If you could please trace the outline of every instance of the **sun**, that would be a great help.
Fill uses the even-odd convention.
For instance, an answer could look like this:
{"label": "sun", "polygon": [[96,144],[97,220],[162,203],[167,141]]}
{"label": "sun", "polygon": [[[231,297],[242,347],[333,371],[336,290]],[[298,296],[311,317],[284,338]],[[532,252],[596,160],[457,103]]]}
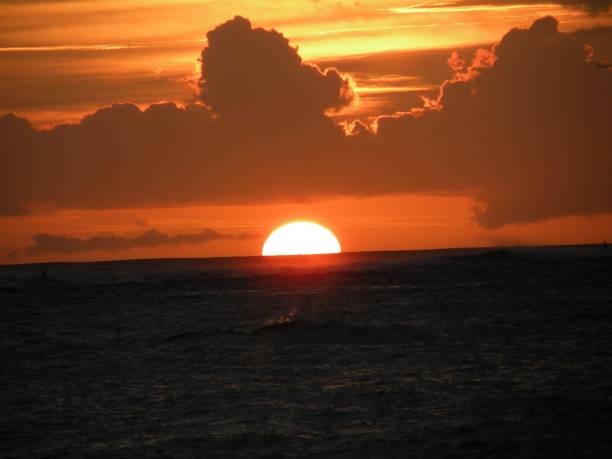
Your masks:
{"label": "sun", "polygon": [[305,221],[295,221],[282,226],[276,229],[269,235],[264,244],[262,250],[262,255],[266,256],[285,255],[296,255],[319,254],[337,253],[341,252],[340,243],[334,234],[328,229],[316,223]]}

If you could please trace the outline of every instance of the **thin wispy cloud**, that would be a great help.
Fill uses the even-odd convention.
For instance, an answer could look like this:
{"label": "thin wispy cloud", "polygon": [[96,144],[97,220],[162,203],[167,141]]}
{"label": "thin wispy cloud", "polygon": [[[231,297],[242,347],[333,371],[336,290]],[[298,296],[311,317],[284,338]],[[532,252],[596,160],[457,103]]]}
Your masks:
{"label": "thin wispy cloud", "polygon": [[222,240],[244,240],[251,239],[258,236],[251,233],[227,234],[210,229],[206,229],[193,233],[166,234],[158,230],[153,229],[134,236],[116,235],[95,236],[87,238],[79,238],[63,235],[39,233],[33,236],[34,243],[22,249],[10,249],[5,251],[5,255],[8,260],[14,261],[24,255],[33,256],[45,254],[70,254],[97,251],[109,252],[130,250],[136,248],[148,248],[169,245],[197,245]]}
{"label": "thin wispy cloud", "polygon": [[519,9],[540,9],[544,6],[555,5],[569,8],[585,10],[593,14],[603,13],[609,10],[612,5],[612,0],[521,0],[517,1],[501,0],[493,0],[489,1],[477,0],[462,0],[460,1],[436,1],[419,3],[400,7],[394,7],[384,10],[392,13],[399,14],[453,13],[462,12],[497,11],[507,11]]}

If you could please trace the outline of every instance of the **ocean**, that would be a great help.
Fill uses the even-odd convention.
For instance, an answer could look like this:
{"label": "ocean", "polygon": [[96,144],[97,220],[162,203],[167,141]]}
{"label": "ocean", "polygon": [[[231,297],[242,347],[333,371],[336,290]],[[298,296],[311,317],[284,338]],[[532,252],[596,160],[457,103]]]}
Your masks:
{"label": "ocean", "polygon": [[601,246],[581,246],[359,253],[312,256],[129,261],[0,266],[0,326],[2,349],[0,372],[0,458],[26,458],[395,457],[438,458],[612,457],[612,252]]}

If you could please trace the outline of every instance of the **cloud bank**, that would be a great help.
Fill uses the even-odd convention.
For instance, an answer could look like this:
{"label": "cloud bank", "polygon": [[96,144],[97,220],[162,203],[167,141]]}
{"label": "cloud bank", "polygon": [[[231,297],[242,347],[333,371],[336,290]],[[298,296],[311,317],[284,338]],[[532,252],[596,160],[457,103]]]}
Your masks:
{"label": "cloud bank", "polygon": [[439,3],[435,6],[442,7],[447,6],[450,4],[458,6],[473,5],[506,5],[529,4],[539,4],[543,5],[548,4],[556,4],[567,8],[587,11],[591,14],[598,14],[607,12],[612,5],[612,0],[552,0],[548,1],[544,0],[524,0],[520,1],[504,0],[490,0],[486,1],[480,0],[461,0],[445,3]]}
{"label": "cloud bank", "polygon": [[98,236],[87,238],[76,238],[63,235],[56,235],[41,233],[33,236],[34,244],[23,249],[11,250],[6,257],[13,260],[22,255],[38,255],[52,253],[68,254],[101,250],[106,251],[118,251],[139,248],[155,247],[165,245],[196,245],[218,240],[241,240],[253,238],[253,234],[245,233],[235,235],[223,234],[211,229],[204,229],[200,232],[171,235],[153,229],[133,237],[112,235],[108,236]]}
{"label": "cloud bank", "polygon": [[454,53],[448,61],[455,74],[441,86],[438,96],[393,116],[380,117],[373,128],[356,122],[352,127],[339,126],[326,114],[354,102],[349,79],[333,69],[322,69],[302,62],[296,49],[277,31],[253,28],[247,19],[237,17],[208,33],[208,45],[202,53],[201,103],[179,107],[171,103],[154,105],[143,111],[129,103],[99,110],[78,123],[37,132],[26,120],[10,115],[0,118],[0,213],[7,215],[57,208],[108,208],[299,199],[333,195],[367,195],[402,192],[463,194],[475,197],[480,204],[474,214],[482,226],[491,227],[561,216],[612,212],[612,188],[609,184],[612,156],[608,131],[612,113],[612,71],[591,59],[589,50],[575,37],[559,32],[554,17],[539,18],[529,29],[512,29],[491,49],[477,51],[472,57]]}

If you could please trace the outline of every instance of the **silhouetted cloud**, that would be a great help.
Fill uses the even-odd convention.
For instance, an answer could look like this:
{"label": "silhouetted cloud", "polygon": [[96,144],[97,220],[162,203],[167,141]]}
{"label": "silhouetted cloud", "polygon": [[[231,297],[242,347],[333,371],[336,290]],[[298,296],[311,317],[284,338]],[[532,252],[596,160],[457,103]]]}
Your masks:
{"label": "silhouetted cloud", "polygon": [[556,4],[567,8],[584,10],[592,14],[604,13],[609,10],[612,4],[612,0],[521,0],[517,1],[513,0],[457,0],[459,1],[437,2],[430,7],[435,8],[443,8],[450,5],[456,6],[479,5],[521,5],[534,4],[539,5]]}
{"label": "silhouetted cloud", "polygon": [[593,60],[610,63],[612,62],[612,26],[596,26],[596,27],[585,29],[581,29],[571,33],[571,36],[581,42],[586,43],[592,48],[593,56]]}
{"label": "silhouetted cloud", "polygon": [[207,33],[208,46],[203,50],[201,57],[201,99],[220,116],[232,122],[245,122],[250,125],[255,117],[262,117],[280,124],[289,119],[292,124],[297,116],[303,122],[311,117],[319,118],[326,109],[338,110],[352,101],[353,96],[349,81],[341,76],[335,69],[329,68],[322,72],[315,64],[304,64],[297,51],[283,35],[273,30],[253,29],[249,21],[241,17],[236,17]]}
{"label": "silhouetted cloud", "polygon": [[612,194],[608,174],[612,167],[608,129],[612,113],[612,72],[590,60],[588,50],[574,36],[558,32],[556,19],[549,17],[537,20],[529,29],[512,29],[497,46],[468,55],[461,49],[448,61],[455,75],[442,84],[438,96],[393,116],[380,117],[374,129],[360,123],[351,128],[338,126],[325,112],[351,102],[350,82],[335,70],[322,70],[302,63],[295,49],[277,32],[251,28],[249,21],[239,17],[222,25],[209,34],[209,46],[203,52],[202,100],[208,104],[179,107],[171,103],[152,105],[144,111],[129,103],[99,110],[78,123],[37,132],[26,120],[9,115],[0,119],[0,213],[7,215],[55,208],[108,208],[174,205],[203,202],[279,201],[338,194],[365,195],[405,192],[473,195],[481,203],[474,214],[482,225],[489,227],[559,216],[612,212]]}
{"label": "silhouetted cloud", "polygon": [[588,11],[593,14],[603,13],[609,10],[612,4],[612,0],[553,0],[552,3],[555,3],[571,8],[583,9]]}
{"label": "silhouetted cloud", "polygon": [[600,13],[605,12],[609,10],[612,4],[612,0],[561,0],[559,4],[566,5],[572,7],[576,7],[585,9],[593,13]]}
{"label": "silhouetted cloud", "polygon": [[33,236],[34,244],[22,249],[11,250],[6,258],[15,259],[21,254],[32,255],[38,255],[50,253],[61,253],[65,254],[94,251],[115,251],[126,250],[134,248],[153,247],[164,245],[192,245],[205,243],[218,240],[239,240],[250,239],[256,236],[249,233],[244,233],[236,235],[223,234],[211,229],[205,229],[200,232],[170,235],[154,229],[133,237],[112,235],[108,236],[96,236],[82,239],[63,235],[56,235],[40,233]]}
{"label": "silhouetted cloud", "polygon": [[530,29],[512,29],[492,51],[481,51],[475,54],[472,64],[443,85],[438,99],[430,102],[423,110],[400,116],[379,119],[378,141],[389,150],[400,144],[412,159],[414,167],[421,172],[420,181],[434,188],[437,182],[441,189],[465,187],[484,204],[475,212],[479,222],[488,227],[573,214],[585,215],[612,211],[612,192],[607,175],[612,166],[612,157],[607,129],[612,115],[612,73],[590,62],[583,44],[557,31],[557,21],[550,16],[534,21]]}

